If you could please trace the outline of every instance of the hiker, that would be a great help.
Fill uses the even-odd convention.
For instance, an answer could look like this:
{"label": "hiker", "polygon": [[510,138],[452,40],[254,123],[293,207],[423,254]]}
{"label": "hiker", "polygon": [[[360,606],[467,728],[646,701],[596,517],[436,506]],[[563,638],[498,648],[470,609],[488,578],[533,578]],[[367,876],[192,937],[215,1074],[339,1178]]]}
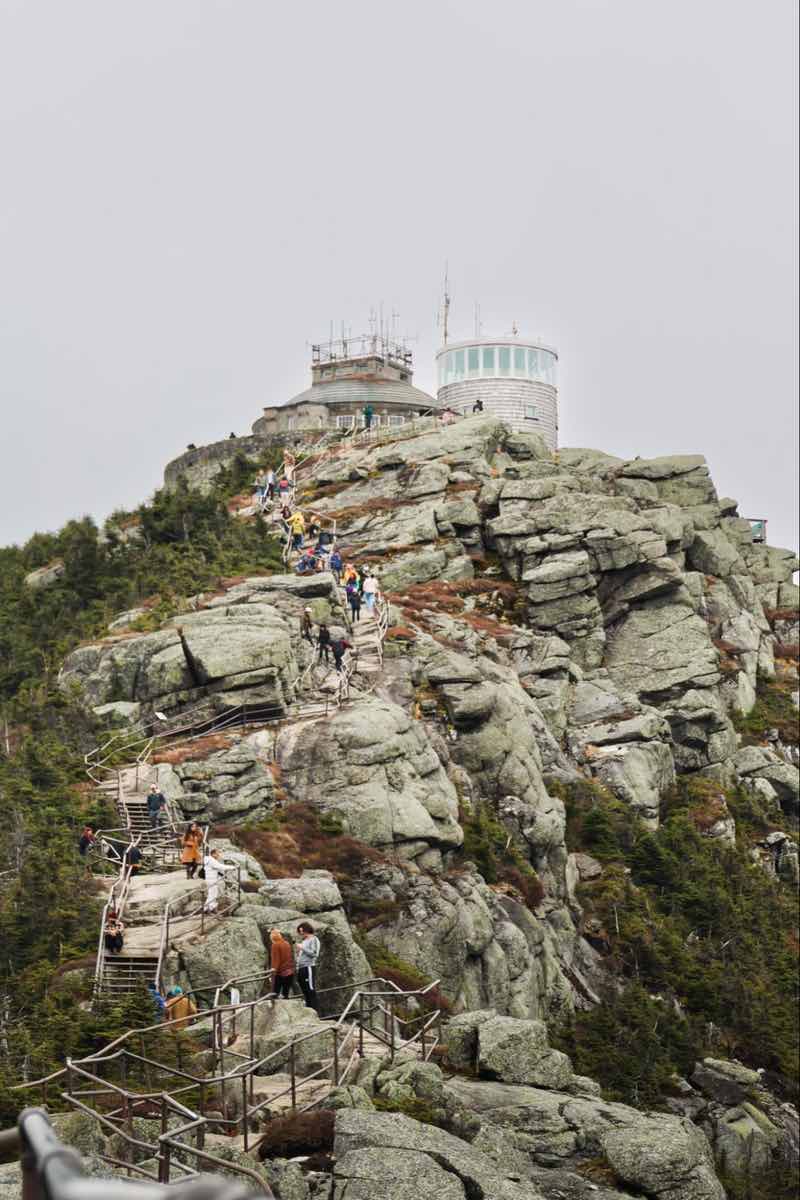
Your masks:
{"label": "hiker", "polygon": [[367,403],[362,411],[366,431],[370,431],[374,413],[374,410],[371,404]]}
{"label": "hiker", "polygon": [[130,870],[130,874],[132,878],[138,875],[142,860],[142,852],[137,842],[132,844],[126,849],[124,861]]}
{"label": "hiker", "polygon": [[203,861],[203,866],[207,888],[207,896],[203,911],[211,913],[217,910],[219,895],[219,881],[226,872],[234,869],[233,865],[223,863],[219,857],[219,850],[214,849],[207,853]]}
{"label": "hiker", "polygon": [[297,980],[304,997],[307,1006],[318,1012],[318,1002],[316,993],[315,978],[316,969],[320,951],[320,943],[312,925],[308,922],[301,922],[296,929],[301,938],[297,951]]}
{"label": "hiker", "polygon": [[334,575],[338,586],[341,584],[341,577],[343,566],[341,555],[338,550],[334,547],[330,554],[328,565],[330,570]]}
{"label": "hiker", "polygon": [[236,439],[237,436],[235,432],[231,431],[228,436],[229,436],[229,440],[232,439]]}
{"label": "hiker", "polygon": [[104,941],[106,950],[111,954],[119,954],[123,948],[124,940],[124,925],[118,919],[115,914],[110,914],[104,926]]}
{"label": "hiker", "polygon": [[256,502],[262,507],[266,491],[266,481],[264,475],[260,472],[255,475],[254,483]]}
{"label": "hiker", "polygon": [[165,1007],[164,1020],[170,1022],[174,1021],[173,1030],[183,1029],[197,1012],[197,1008],[191,997],[184,994],[182,988],[176,985],[168,991]]}
{"label": "hiker", "polygon": [[186,868],[186,879],[193,879],[202,861],[203,836],[202,831],[196,822],[192,822],[188,829],[184,832],[182,840],[181,862]]}
{"label": "hiker", "polygon": [[291,485],[289,480],[284,473],[279,481],[278,488],[279,497],[282,501],[286,501],[288,498]]}
{"label": "hiker", "polygon": [[319,517],[315,514],[311,513],[309,519],[309,523],[307,530],[310,539],[316,538],[321,531],[321,526],[319,522]]}
{"label": "hiker", "polygon": [[297,574],[304,574],[313,573],[317,567],[317,563],[313,549],[309,547],[298,560],[295,566],[295,570]]}
{"label": "hiker", "polygon": [[161,822],[162,815],[162,811],[166,806],[166,799],[163,794],[158,790],[157,785],[152,783],[147,795],[147,809],[150,826],[152,830],[156,830]]}
{"label": "hiker", "polygon": [[318,632],[318,640],[319,656],[328,664],[330,660],[331,634],[328,625],[324,622],[320,624]]}
{"label": "hiker", "polygon": [[92,827],[88,825],[83,828],[79,841],[79,854],[83,857],[85,857],[89,849],[95,845],[95,836]]}
{"label": "hiker", "polygon": [[162,1020],[165,1010],[165,1000],[162,992],[157,988],[156,984],[151,982],[147,986],[147,990],[154,1004],[157,1018]]}
{"label": "hiker", "polygon": [[266,491],[266,496],[269,501],[274,499],[276,483],[276,479],[274,470],[270,468],[267,472],[265,477]]}
{"label": "hiker", "polygon": [[288,523],[292,536],[292,548],[298,550],[302,548],[304,539],[305,527],[305,520],[301,510],[297,510],[288,518]]}
{"label": "hiker", "polygon": [[305,606],[301,620],[301,637],[306,640],[313,643],[313,628],[312,611],[310,607]]}
{"label": "hiker", "polygon": [[472,410],[473,414],[478,413],[482,413],[484,410],[483,401],[479,398],[477,398],[473,406]]}
{"label": "hiker", "polygon": [[373,614],[375,601],[378,591],[378,581],[374,574],[369,572],[364,580],[362,590],[363,595],[368,614]]}
{"label": "hiker", "polygon": [[331,641],[331,649],[333,654],[336,672],[342,672],[342,662],[345,650],[352,649],[351,645],[345,638],[341,638]]}
{"label": "hiker", "polygon": [[294,980],[294,963],[291,945],[277,928],[270,931],[270,963],[273,974],[273,992],[277,998],[289,998]]}
{"label": "hiker", "polygon": [[351,613],[351,618],[353,622],[360,620],[361,596],[355,580],[351,579],[346,586],[346,597]]}

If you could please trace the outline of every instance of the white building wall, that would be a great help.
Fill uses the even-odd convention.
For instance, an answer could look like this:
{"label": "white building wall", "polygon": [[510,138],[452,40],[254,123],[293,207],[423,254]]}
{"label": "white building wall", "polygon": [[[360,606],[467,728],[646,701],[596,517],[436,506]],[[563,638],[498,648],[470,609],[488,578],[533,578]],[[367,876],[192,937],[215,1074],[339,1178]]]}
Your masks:
{"label": "white building wall", "polygon": [[[440,404],[470,416],[476,399],[482,399],[485,413],[495,416],[507,423],[516,432],[534,432],[539,434],[551,450],[556,450],[558,444],[557,390],[554,386],[540,382],[511,377],[464,380],[446,385],[439,389],[437,397]],[[524,411],[532,406],[537,410],[535,419],[526,416]]]}

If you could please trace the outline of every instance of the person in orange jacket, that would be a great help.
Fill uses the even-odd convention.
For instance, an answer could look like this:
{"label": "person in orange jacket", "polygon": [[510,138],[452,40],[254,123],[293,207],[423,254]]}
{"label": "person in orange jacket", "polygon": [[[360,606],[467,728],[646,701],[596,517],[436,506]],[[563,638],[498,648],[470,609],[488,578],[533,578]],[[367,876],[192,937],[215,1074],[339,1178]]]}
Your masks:
{"label": "person in orange jacket", "polygon": [[278,929],[272,929],[270,935],[270,961],[273,974],[273,991],[277,998],[289,998],[294,980],[294,960],[291,946]]}

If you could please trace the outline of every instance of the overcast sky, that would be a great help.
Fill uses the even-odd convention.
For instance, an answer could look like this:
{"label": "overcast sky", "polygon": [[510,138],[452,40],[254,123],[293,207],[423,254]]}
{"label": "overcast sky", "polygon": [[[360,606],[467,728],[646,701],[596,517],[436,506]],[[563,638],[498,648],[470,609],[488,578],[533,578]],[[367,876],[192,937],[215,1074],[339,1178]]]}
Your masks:
{"label": "overcast sky", "polygon": [[742,515],[768,517],[771,542],[795,545],[797,458],[797,0],[312,0],[0,0],[0,544],[144,500],[160,483],[164,464],[186,447],[247,430],[263,409],[308,386],[308,342],[326,338],[331,318],[364,329],[372,304],[397,309],[414,348],[417,385],[434,387],[435,317],[445,259],[451,268],[452,336],[472,334],[474,302],[480,301],[485,334],[508,332],[513,322],[559,347],[561,441],[623,455],[704,452],[721,493],[739,498]]}

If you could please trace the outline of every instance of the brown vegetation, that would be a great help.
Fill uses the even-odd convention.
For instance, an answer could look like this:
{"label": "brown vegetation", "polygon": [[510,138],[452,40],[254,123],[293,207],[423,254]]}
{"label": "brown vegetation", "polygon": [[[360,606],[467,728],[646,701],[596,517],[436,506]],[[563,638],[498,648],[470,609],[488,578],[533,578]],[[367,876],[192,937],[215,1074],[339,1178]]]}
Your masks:
{"label": "brown vegetation", "polygon": [[291,1114],[276,1117],[269,1121],[266,1131],[256,1148],[260,1159],[277,1158],[292,1158],[317,1153],[330,1153],[333,1148],[335,1112],[323,1109],[308,1112]]}
{"label": "brown vegetation", "polygon": [[293,804],[277,813],[272,827],[264,826],[253,828],[221,825],[216,828],[216,835],[228,838],[254,856],[270,878],[298,877],[306,869],[323,869],[331,871],[337,881],[346,882],[357,876],[366,864],[384,861],[378,851],[343,833],[335,821],[322,817],[309,805]]}
{"label": "brown vegetation", "polygon": [[153,763],[167,763],[174,766],[192,760],[200,760],[217,751],[226,749],[238,740],[238,735],[227,733],[213,733],[195,739],[180,745],[160,750],[153,754]]}

